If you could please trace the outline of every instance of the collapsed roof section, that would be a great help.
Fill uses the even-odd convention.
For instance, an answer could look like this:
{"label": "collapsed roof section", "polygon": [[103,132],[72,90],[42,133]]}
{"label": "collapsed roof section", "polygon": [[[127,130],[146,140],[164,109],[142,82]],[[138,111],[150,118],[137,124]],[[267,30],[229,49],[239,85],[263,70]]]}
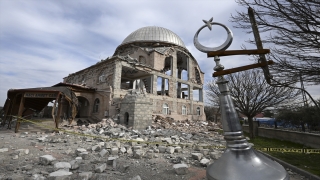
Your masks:
{"label": "collapsed roof section", "polygon": [[[72,120],[74,119],[76,114],[77,114],[78,100],[73,90],[81,90],[94,91],[94,89],[92,88],[64,83],[60,83],[50,87],[46,87],[23,89],[12,89],[8,90],[7,97],[3,110],[4,112],[4,120],[2,123],[3,127],[8,119],[8,128],[10,128],[13,116],[21,117],[25,117],[40,111],[47,106],[49,102],[54,102],[54,107],[59,106],[58,111],[53,110],[52,115],[56,124],[57,128],[60,120],[60,114],[62,114],[65,108],[70,112]],[[16,133],[20,127],[18,121],[16,127]]]}

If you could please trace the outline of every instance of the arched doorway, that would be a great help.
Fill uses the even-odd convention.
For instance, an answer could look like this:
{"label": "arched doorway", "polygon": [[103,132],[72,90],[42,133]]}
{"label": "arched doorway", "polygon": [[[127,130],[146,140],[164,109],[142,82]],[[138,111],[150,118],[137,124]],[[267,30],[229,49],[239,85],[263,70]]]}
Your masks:
{"label": "arched doorway", "polygon": [[76,97],[78,98],[78,112],[76,116],[76,118],[85,118],[89,117],[89,106],[90,108],[89,101],[84,97],[80,96]]}
{"label": "arched doorway", "polygon": [[124,121],[125,125],[129,125],[129,113],[127,111],[124,116]]}

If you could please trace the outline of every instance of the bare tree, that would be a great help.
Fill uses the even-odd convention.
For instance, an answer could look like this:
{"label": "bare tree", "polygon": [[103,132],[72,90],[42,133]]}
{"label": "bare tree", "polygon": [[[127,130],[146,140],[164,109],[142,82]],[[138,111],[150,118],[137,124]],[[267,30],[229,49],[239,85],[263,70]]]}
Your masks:
{"label": "bare tree", "polygon": [[[271,57],[277,63],[271,68],[277,72],[279,77],[283,77],[290,81],[298,81],[301,73],[304,81],[310,84],[320,84],[320,0],[236,0],[239,5],[247,8],[250,7],[254,9],[257,24],[260,32],[267,34],[262,42],[266,45],[270,46],[272,50]],[[247,29],[247,33],[252,33],[251,26],[247,11],[242,12],[238,11],[236,14],[231,16],[231,21],[235,23],[235,28]],[[249,42],[254,44],[254,40],[249,40]]]}
{"label": "bare tree", "polygon": [[[297,97],[298,92],[294,91],[294,89],[285,87],[273,87],[267,84],[264,78],[262,71],[258,70],[249,70],[241,72],[227,75],[225,78],[229,81],[228,86],[230,90],[230,94],[232,98],[237,111],[248,117],[250,137],[254,139],[253,128],[253,117],[264,110],[269,107],[273,107],[279,104],[288,102]],[[217,85],[214,79],[213,81],[207,83],[205,86],[206,91],[208,100],[216,104],[218,103],[220,93]]]}

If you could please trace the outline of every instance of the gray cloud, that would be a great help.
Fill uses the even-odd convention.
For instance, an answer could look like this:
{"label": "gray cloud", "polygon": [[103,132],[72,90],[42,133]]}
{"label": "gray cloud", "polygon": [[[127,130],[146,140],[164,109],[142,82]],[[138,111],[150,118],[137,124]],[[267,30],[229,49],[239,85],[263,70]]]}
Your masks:
{"label": "gray cloud", "polygon": [[[239,49],[251,35],[237,29],[233,29],[229,21],[230,15],[237,10],[241,10],[233,0],[177,0],[173,1],[165,0],[117,0],[97,0],[93,1],[81,0],[56,1],[20,0],[1,0],[0,6],[0,105],[4,104],[6,98],[7,90],[11,88],[28,88],[46,86],[50,86],[62,81],[68,74],[78,71],[112,55],[117,46],[132,32],[142,27],[149,26],[160,26],[171,30],[181,37],[188,49],[198,61],[201,68],[205,75],[205,81],[210,80],[214,65],[213,59],[208,59],[205,54],[198,51],[193,45],[193,37],[196,31],[203,25],[202,19],[209,20],[212,16],[215,21],[225,24],[234,32],[234,41],[229,49]],[[214,27],[213,32],[205,31],[200,36],[201,43],[212,46],[217,46],[224,42],[223,31],[218,27]],[[252,63],[247,56],[222,57],[222,64],[229,68]],[[318,91],[311,89],[313,93],[320,95]]]}

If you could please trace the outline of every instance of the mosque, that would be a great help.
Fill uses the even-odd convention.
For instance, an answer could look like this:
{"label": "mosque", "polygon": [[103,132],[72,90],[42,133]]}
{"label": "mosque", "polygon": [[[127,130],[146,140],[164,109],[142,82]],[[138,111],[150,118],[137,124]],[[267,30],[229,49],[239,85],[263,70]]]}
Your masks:
{"label": "mosque", "polygon": [[[173,32],[165,28],[153,26],[147,26],[139,29],[129,34],[116,49],[113,55],[89,67],[69,75],[62,80],[64,81],[51,87],[38,89],[37,90],[38,95],[43,89],[54,92],[59,91],[59,97],[54,94],[48,95],[42,93],[42,99],[46,97],[48,102],[55,99],[62,105],[57,116],[69,115],[73,118],[89,118],[97,120],[107,117],[110,117],[122,124],[126,125],[135,129],[144,129],[150,125],[152,121],[152,116],[159,115],[164,117],[168,117],[178,120],[192,119],[193,120],[205,120],[203,97],[203,90],[204,74],[201,70],[196,60],[188,50],[180,37]],[[21,113],[32,106],[26,104],[38,104],[36,103],[25,103],[22,109],[18,102],[27,102],[31,97],[40,96],[31,92],[36,88],[20,90],[19,92],[26,93],[19,98],[16,98],[15,102],[11,101],[15,105],[17,113],[21,111]],[[12,93],[12,99],[19,94],[17,90],[8,90],[8,96]],[[73,92],[63,93],[67,90],[57,90],[55,89],[66,87]],[[75,109],[67,107],[77,100]],[[34,109],[40,109],[44,105],[31,107]],[[62,103],[67,100],[70,103]],[[9,106],[14,109],[14,105]]]}

